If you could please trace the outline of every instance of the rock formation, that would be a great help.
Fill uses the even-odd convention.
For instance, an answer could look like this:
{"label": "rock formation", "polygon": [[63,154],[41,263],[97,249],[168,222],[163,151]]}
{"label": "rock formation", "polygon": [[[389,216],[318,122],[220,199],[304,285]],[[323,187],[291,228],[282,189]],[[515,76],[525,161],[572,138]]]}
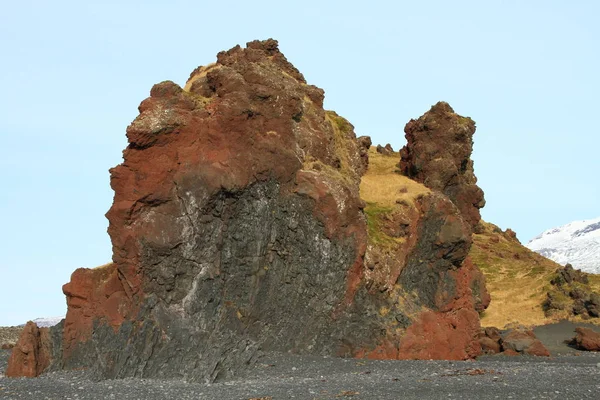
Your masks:
{"label": "rock formation", "polygon": [[[107,215],[113,248],[113,263],[97,269],[77,269],[63,289],[69,309],[64,323],[50,329],[51,369],[84,368],[101,378],[150,377],[213,381],[233,376],[265,351],[371,358],[435,358],[468,359],[480,354],[478,313],[490,303],[482,275],[468,258],[475,212],[470,209],[484,204],[481,196],[476,202],[470,151],[473,122],[468,122],[463,135],[437,111],[426,115],[430,124],[441,118],[436,128],[441,140],[452,138],[452,147],[469,149],[456,156],[466,165],[447,186],[430,190],[393,172],[397,160],[384,168],[368,168],[369,157],[388,157],[369,150],[369,138],[356,138],[352,125],[337,114],[323,110],[324,91],[310,84],[283,56],[274,40],[252,42],[218,54],[216,63],[195,69],[183,89],[171,81],[155,85],[139,108],[140,114],[126,130],[129,144],[123,154],[124,162],[111,170],[111,185],[116,194]],[[388,178],[385,195],[377,196],[367,186]],[[418,173],[424,183],[439,179],[428,167]],[[15,358],[10,362],[16,376],[22,365]],[[418,197],[399,184],[417,187]],[[419,161],[418,146],[409,153]],[[452,134],[441,131],[446,125]]]}
{"label": "rock formation", "polygon": [[482,347],[482,351],[486,354],[496,354],[501,353],[505,355],[521,355],[523,354],[537,356],[549,357],[550,353],[544,345],[536,336],[533,330],[521,326],[512,329],[508,329],[502,332],[498,329],[494,327],[487,327],[481,330],[479,341]]}
{"label": "rock formation", "polygon": [[546,315],[551,316],[555,315],[568,316],[578,315],[585,319],[600,317],[600,295],[591,289],[588,274],[577,269],[574,269],[571,264],[566,264],[565,266],[557,269],[555,274],[551,281],[551,288],[547,293],[547,297],[543,305]]}
{"label": "rock formation", "polygon": [[576,336],[572,339],[571,344],[575,346],[579,349],[587,351],[600,351],[600,333],[595,331],[590,328],[580,327],[575,328]]}
{"label": "rock formation", "polygon": [[459,116],[446,102],[439,102],[417,120],[411,120],[405,127],[407,145],[400,150],[401,157],[400,168],[405,175],[417,181],[434,190],[443,192],[457,205],[466,221],[474,228],[481,219],[479,209],[485,205],[483,192],[476,184],[477,180],[474,174],[473,163],[470,158],[473,144],[472,137],[475,131],[475,123],[471,118]]}
{"label": "rock formation", "polygon": [[13,348],[6,372],[6,376],[11,377],[19,376],[32,377],[38,376],[50,364],[51,354],[49,332],[48,328],[38,328],[36,324],[30,321],[28,322],[23,330],[17,343]]}
{"label": "rock formation", "polygon": [[378,145],[376,147],[376,151],[381,154],[387,155],[391,155],[395,152],[394,151],[391,145],[389,143],[384,146]]}

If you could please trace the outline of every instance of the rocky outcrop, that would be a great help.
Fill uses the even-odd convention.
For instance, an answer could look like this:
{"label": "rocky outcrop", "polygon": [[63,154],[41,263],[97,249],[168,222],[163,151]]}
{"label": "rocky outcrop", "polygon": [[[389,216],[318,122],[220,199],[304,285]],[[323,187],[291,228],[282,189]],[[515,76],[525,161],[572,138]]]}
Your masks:
{"label": "rocky outcrop", "polygon": [[391,145],[389,143],[384,146],[378,145],[376,147],[376,151],[381,154],[386,155],[391,155],[395,152],[394,151]]}
{"label": "rocky outcrop", "polygon": [[547,316],[559,315],[562,316],[581,316],[583,319],[596,318],[600,317],[600,295],[592,290],[589,284],[588,275],[580,270],[574,269],[570,264],[566,264],[565,266],[557,269],[551,281],[552,289],[547,292],[547,297],[543,304],[544,310]]}
{"label": "rocky outcrop", "polygon": [[578,327],[574,330],[576,331],[576,335],[571,342],[572,345],[576,346],[576,348],[587,351],[600,351],[600,333],[593,330],[589,328],[582,327]]}
{"label": "rocky outcrop", "polygon": [[505,355],[516,355],[523,354],[536,356],[549,357],[550,353],[540,340],[535,335],[533,330],[523,327],[508,329],[502,332],[494,327],[487,327],[481,330],[479,341],[482,347],[482,351],[486,354],[496,354],[501,353]]}
{"label": "rocky outcrop", "polygon": [[528,355],[550,357],[550,353],[542,343],[535,335],[533,331],[529,329],[512,329],[502,336],[502,349],[505,354],[526,354]]}
{"label": "rocky outcrop", "polygon": [[486,327],[481,330],[479,338],[479,342],[481,346],[483,354],[496,354],[502,352],[502,339],[501,334],[498,328],[494,327]]}
{"label": "rocky outcrop", "polygon": [[473,162],[470,158],[473,146],[472,137],[475,131],[475,123],[471,118],[459,116],[446,102],[439,102],[417,120],[412,120],[406,125],[405,130],[407,143],[400,151],[401,159],[399,164],[402,173],[432,189],[444,193],[455,203],[470,226],[474,228],[481,219],[479,209],[485,205],[483,192],[476,184],[477,180],[474,174]]}
{"label": "rocky outcrop", "polygon": [[465,219],[460,196],[452,198],[441,192],[424,190],[416,199],[384,205],[361,198],[363,180],[369,173],[369,138],[356,138],[352,124],[340,116],[323,109],[324,91],[310,84],[283,56],[274,40],[252,42],[218,54],[216,63],[195,69],[183,89],[172,82],[157,83],[139,107],[140,114],[126,130],[129,144],[123,154],[124,162],[111,170],[111,185],[115,192],[113,204],[107,215],[113,248],[113,263],[97,269],[77,269],[63,289],[69,307],[64,323],[50,329],[52,368],[83,368],[101,378],[150,377],[213,381],[235,375],[266,351],[377,358],[473,358],[479,354],[479,313],[490,303],[482,275],[467,257],[471,243],[471,222]]}
{"label": "rocky outcrop", "polygon": [[48,328],[40,328],[34,323],[29,321],[21,333],[20,337],[11,354],[6,372],[6,377],[15,377],[19,376],[28,377],[33,377],[37,376],[49,366],[51,359],[51,342]]}

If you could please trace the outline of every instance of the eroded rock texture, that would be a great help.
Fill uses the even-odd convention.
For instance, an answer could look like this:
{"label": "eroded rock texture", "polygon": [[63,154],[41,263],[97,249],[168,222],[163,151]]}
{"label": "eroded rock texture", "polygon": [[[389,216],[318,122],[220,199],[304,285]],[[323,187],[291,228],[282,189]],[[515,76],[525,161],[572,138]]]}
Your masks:
{"label": "eroded rock texture", "polygon": [[501,353],[512,356],[523,354],[544,357],[549,357],[550,353],[544,345],[536,336],[532,330],[522,326],[501,331],[494,327],[487,327],[481,331],[479,340],[484,353],[489,354],[496,354]]}
{"label": "eroded rock texture", "polygon": [[52,368],[84,368],[103,378],[138,376],[212,381],[233,376],[266,350],[371,358],[470,358],[480,354],[478,313],[489,302],[482,276],[466,257],[471,243],[471,230],[460,211],[461,192],[451,200],[441,192],[421,196],[415,203],[387,222],[390,233],[407,236],[392,246],[372,240],[359,191],[361,176],[367,172],[370,139],[356,138],[351,123],[334,113],[323,111],[323,90],[309,84],[279,51],[275,40],[257,41],[218,54],[216,63],[193,71],[184,89],[172,82],[157,83],[139,107],[140,114],[127,129],[128,144],[123,163],[111,170],[111,185],[116,194],[108,216],[114,263],[95,269],[78,269],[63,288],[69,308],[65,322],[51,331]]}
{"label": "eroded rock texture", "polygon": [[33,377],[37,376],[49,366],[51,359],[51,342],[48,328],[40,328],[34,323],[29,321],[21,333],[20,337],[11,354],[6,372],[6,376],[11,377],[16,377],[20,376],[29,377]]}
{"label": "eroded rock texture", "polygon": [[461,116],[455,113],[448,103],[440,102],[432,106],[430,110],[418,119],[409,121],[405,128],[407,145],[400,150],[401,157],[400,168],[405,175],[436,191],[446,194],[459,208],[465,219],[474,228],[481,219],[479,209],[485,205],[484,195],[482,190],[476,185],[477,180],[474,174],[473,162],[470,158],[472,152],[473,142],[472,137],[476,129],[474,121],[470,118]]}
{"label": "eroded rock texture", "polygon": [[575,346],[579,349],[589,351],[600,351],[600,333],[597,332],[589,328],[582,327],[578,327],[574,330],[576,331],[576,336],[572,339],[571,344]]}

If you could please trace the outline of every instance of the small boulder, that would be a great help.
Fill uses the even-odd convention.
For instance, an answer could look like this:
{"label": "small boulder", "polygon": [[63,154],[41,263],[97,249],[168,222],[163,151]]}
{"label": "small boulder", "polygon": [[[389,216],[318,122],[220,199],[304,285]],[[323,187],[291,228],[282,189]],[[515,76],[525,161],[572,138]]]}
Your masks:
{"label": "small boulder", "polygon": [[481,346],[483,354],[496,354],[502,352],[501,344],[502,338],[499,330],[495,327],[486,327],[481,330],[479,337],[479,342]]}
{"label": "small boulder", "polygon": [[383,155],[391,155],[395,152],[394,151],[391,145],[389,143],[384,146],[386,147],[379,145],[377,145],[376,150],[379,153]]}
{"label": "small boulder", "polygon": [[482,352],[485,354],[496,354],[501,352],[501,346],[498,341],[496,341],[488,337],[484,337],[479,338],[479,342],[481,346]]}
{"label": "small boulder", "polygon": [[550,353],[537,337],[535,335],[532,330],[521,328],[516,328],[505,333],[502,339],[502,348],[505,353],[514,351],[518,353],[539,356],[549,357]]}
{"label": "small boulder", "polygon": [[574,315],[582,315],[588,312],[583,301],[579,299],[576,299],[574,302],[572,311]]}
{"label": "small boulder", "polygon": [[589,351],[600,351],[600,333],[593,330],[589,328],[579,327],[575,329],[576,335],[572,340],[571,344],[576,346],[579,349]]}

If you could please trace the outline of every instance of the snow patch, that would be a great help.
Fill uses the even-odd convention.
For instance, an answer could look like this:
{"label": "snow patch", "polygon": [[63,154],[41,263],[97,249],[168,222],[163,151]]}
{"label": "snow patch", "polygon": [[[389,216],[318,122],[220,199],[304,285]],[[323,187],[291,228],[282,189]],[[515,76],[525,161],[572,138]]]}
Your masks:
{"label": "snow patch", "polygon": [[579,269],[585,272],[600,274],[600,218],[596,218],[588,220],[575,221],[560,227],[554,228],[547,230],[527,243],[526,247],[562,265],[568,263],[572,264],[574,268]]}
{"label": "snow patch", "polygon": [[[32,322],[36,323],[38,327],[51,327],[57,325],[61,320],[65,318],[64,316],[60,316],[58,317],[46,317],[33,319]],[[19,326],[23,326],[26,324],[23,324]]]}

